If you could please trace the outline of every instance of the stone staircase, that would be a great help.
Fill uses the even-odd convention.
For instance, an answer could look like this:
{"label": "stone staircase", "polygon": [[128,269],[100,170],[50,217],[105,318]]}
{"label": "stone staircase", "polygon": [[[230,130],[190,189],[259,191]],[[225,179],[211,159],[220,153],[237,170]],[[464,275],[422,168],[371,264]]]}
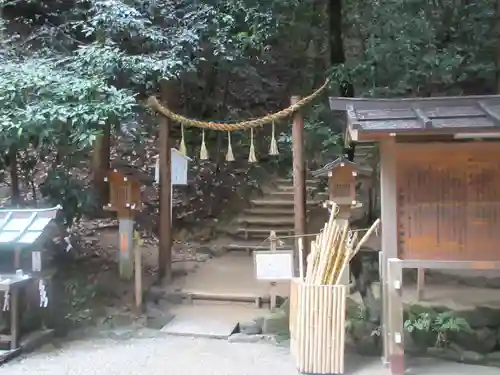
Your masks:
{"label": "stone staircase", "polygon": [[[292,179],[278,179],[274,181],[273,186],[268,188],[262,196],[251,201],[251,206],[243,211],[241,215],[234,220],[232,228],[227,230],[233,241],[224,248],[229,251],[242,250],[249,252],[258,247],[263,245],[263,243],[269,236],[271,230],[275,231],[278,237],[283,236],[289,236],[294,234],[294,206],[293,183]],[[307,208],[319,207],[327,197],[325,193],[320,193],[313,197],[313,193],[319,181],[311,180],[307,180]],[[293,241],[289,240],[283,242],[282,248],[290,248]],[[269,244],[264,244],[263,249],[268,248]]]}

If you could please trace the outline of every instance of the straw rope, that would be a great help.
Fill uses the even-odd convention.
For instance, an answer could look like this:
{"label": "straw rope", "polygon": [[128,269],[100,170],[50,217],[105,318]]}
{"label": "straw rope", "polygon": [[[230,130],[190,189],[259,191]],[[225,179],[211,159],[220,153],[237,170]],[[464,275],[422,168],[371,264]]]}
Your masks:
{"label": "straw rope", "polygon": [[202,121],[188,118],[176,113],[161,105],[155,96],[151,96],[148,100],[148,105],[157,112],[162,115],[184,126],[215,130],[220,131],[226,131],[230,132],[240,130],[262,126],[287,118],[306,105],[310,103],[320,95],[328,86],[330,81],[327,79],[322,86],[310,95],[300,100],[287,108],[272,114],[267,115],[261,118],[234,123],[219,123],[211,121]]}

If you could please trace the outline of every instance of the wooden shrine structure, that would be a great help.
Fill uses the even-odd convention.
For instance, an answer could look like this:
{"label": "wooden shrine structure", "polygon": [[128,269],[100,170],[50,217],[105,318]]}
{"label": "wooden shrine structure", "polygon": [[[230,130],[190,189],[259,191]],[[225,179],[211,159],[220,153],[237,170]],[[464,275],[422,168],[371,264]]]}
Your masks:
{"label": "wooden shrine structure", "polygon": [[404,359],[402,277],[404,268],[431,269],[500,269],[500,251],[498,247],[498,233],[500,229],[500,96],[471,96],[467,97],[447,97],[396,99],[370,99],[330,98],[330,109],[345,111],[347,115],[347,139],[355,144],[368,142],[378,144],[380,155],[381,205],[382,232],[381,277],[383,288],[383,321],[384,361],[389,364],[392,375],[402,375],[404,371]]}
{"label": "wooden shrine structure", "polygon": [[46,245],[51,239],[49,225],[62,207],[57,206],[52,208],[38,209],[0,209],[0,296],[3,300],[0,315],[0,364],[25,351],[31,350],[42,343],[53,335],[52,325],[53,321],[53,302],[48,300],[54,298],[51,292],[52,279],[54,271],[50,268],[46,251]]}
{"label": "wooden shrine structure", "polygon": [[141,190],[143,186],[152,183],[152,178],[137,167],[118,162],[114,162],[111,167],[105,180],[109,185],[109,192],[110,202],[103,208],[109,211],[113,211],[117,213],[119,224],[119,268],[120,276],[125,279],[132,279],[134,272],[134,216],[143,209],[142,195]]}

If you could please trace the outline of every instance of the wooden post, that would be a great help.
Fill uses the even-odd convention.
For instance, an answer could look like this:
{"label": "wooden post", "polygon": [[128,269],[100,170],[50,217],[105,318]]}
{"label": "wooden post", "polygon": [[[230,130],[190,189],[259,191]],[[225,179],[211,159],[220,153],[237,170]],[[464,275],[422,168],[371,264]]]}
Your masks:
{"label": "wooden post", "polygon": [[19,331],[19,290],[16,286],[10,289],[10,312],[11,316],[10,327],[10,333],[11,337],[10,348],[12,350],[18,349]]}
{"label": "wooden post", "polygon": [[134,265],[135,263],[135,295],[137,312],[140,313],[142,310],[142,240],[140,239],[140,235],[136,232],[134,236],[134,248],[135,260]]}
{"label": "wooden post", "polygon": [[[159,277],[161,281],[164,277],[166,281],[170,281],[172,276],[171,270],[172,250],[171,215],[171,155],[169,143],[170,129],[170,121],[166,117],[162,116],[160,121],[159,140],[159,159],[160,181],[160,215],[159,242],[158,261]],[[162,99],[166,105],[167,90],[165,82],[162,82]]]}
{"label": "wooden post", "polygon": [[[296,112],[293,118],[292,136],[293,152],[293,176],[294,198],[294,225],[295,235],[298,236],[305,235],[307,231],[306,226],[306,188],[305,184],[306,180],[305,172],[304,151],[304,120],[300,112]],[[299,243],[297,238],[295,242],[295,269],[297,269],[299,264],[298,256]],[[292,96],[291,101],[292,106],[300,100],[300,96]],[[305,244],[303,257],[307,257],[308,253],[308,244],[306,240]]]}
{"label": "wooden post", "polygon": [[404,352],[404,329],[403,306],[402,290],[403,286],[403,274],[402,261],[396,258],[387,259],[388,299],[389,346],[389,365],[391,375],[404,375],[405,371]]}
{"label": "wooden post", "polygon": [[382,328],[382,337],[384,345],[383,356],[383,363],[388,366],[390,358],[390,341],[391,339],[389,330],[390,320],[389,306],[388,259],[398,257],[397,210],[397,189],[396,185],[397,167],[396,163],[397,155],[396,143],[394,137],[380,143],[380,174],[381,210],[382,234],[381,239],[382,243],[381,266],[382,301],[383,305],[382,317],[383,321]]}
{"label": "wooden post", "polygon": [[133,243],[134,223],[132,211],[123,210],[118,212],[119,232],[120,245],[119,254],[119,269],[120,277],[126,280],[130,280],[132,278],[134,270],[133,261],[133,250],[134,248]]}
{"label": "wooden post", "polygon": [[[270,285],[270,310],[274,312],[276,309],[277,302],[276,289],[276,282],[271,282]],[[277,239],[276,232],[271,230],[270,235],[270,251],[274,253],[277,249]]]}
{"label": "wooden post", "polygon": [[417,273],[417,300],[421,302],[424,298],[425,288],[425,269],[423,268],[418,268]]}

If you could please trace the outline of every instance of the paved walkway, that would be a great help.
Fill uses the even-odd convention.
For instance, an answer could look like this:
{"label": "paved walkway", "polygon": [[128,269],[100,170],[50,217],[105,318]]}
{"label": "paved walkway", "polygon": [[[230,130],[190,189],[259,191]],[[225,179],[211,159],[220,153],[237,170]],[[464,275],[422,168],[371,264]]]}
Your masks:
{"label": "paved walkway", "polygon": [[[134,338],[124,341],[118,341],[106,339],[89,340],[66,343],[59,349],[34,353],[6,364],[0,368],[0,375],[24,375],[28,374],[45,375],[190,375],[198,374],[209,375],[297,375],[295,367],[287,349],[277,347],[264,343],[230,343],[224,340],[196,339],[183,337],[163,336],[152,338]],[[436,375],[499,375],[500,369],[444,363],[428,360],[424,360],[410,370],[409,374]],[[346,374],[359,375],[388,375],[387,370],[381,368],[379,359],[350,358],[346,359],[348,366]]]}

